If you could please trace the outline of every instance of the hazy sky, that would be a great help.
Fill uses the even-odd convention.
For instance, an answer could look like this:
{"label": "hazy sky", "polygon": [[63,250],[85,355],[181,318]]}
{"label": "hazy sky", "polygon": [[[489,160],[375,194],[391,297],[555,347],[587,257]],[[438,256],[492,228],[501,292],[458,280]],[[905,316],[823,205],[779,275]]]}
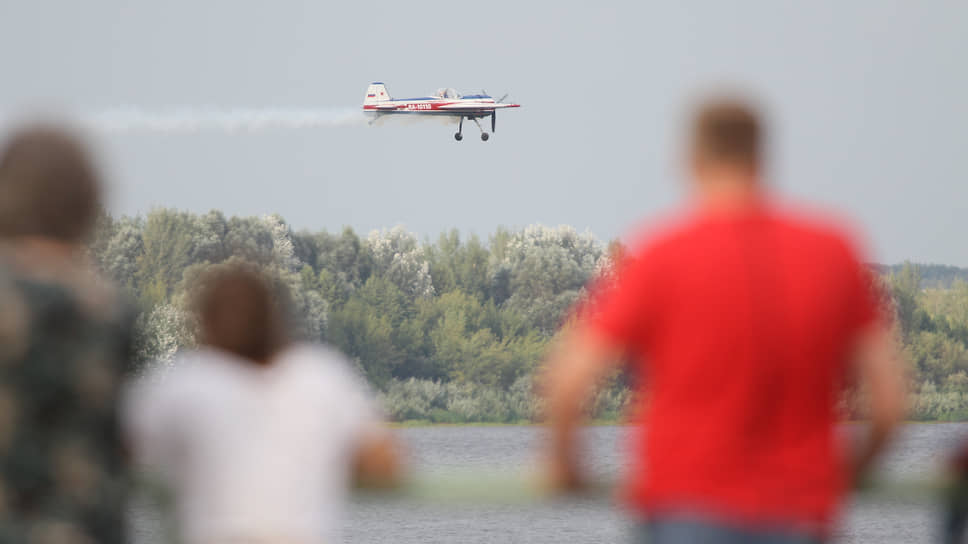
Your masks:
{"label": "hazy sky", "polygon": [[384,80],[393,96],[421,96],[439,87],[510,95],[524,107],[501,114],[496,135],[484,144],[471,123],[461,143],[453,140],[454,128],[434,122],[229,133],[222,131],[111,134],[98,139],[112,181],[112,210],[133,215],[161,205],[201,212],[216,208],[231,214],[281,213],[295,228],[336,229],[347,224],[362,232],[398,223],[431,238],[450,227],[485,235],[500,225],[569,224],[608,239],[677,202],[682,193],[678,160],[683,113],[693,97],[722,83],[755,93],[771,111],[774,131],[773,182],[783,190],[851,216],[870,241],[872,257],[885,263],[910,259],[968,266],[968,3],[960,1],[648,2],[344,2],[212,2],[154,0],[141,2],[0,2],[0,110],[10,113],[45,104],[86,113],[126,105],[151,110],[179,108],[356,108],[369,81]]}

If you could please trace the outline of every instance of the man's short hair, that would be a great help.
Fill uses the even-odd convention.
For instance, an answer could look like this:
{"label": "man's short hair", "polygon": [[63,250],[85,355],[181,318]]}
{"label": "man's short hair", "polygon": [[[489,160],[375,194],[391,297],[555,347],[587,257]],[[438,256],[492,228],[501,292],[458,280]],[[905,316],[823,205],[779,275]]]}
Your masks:
{"label": "man's short hair", "polygon": [[73,243],[84,241],[90,233],[101,207],[101,188],[98,174],[86,148],[78,137],[65,129],[52,125],[37,124],[23,127],[12,134],[0,156],[0,237],[43,236]]}
{"label": "man's short hair", "polygon": [[696,159],[728,163],[747,168],[757,169],[761,163],[762,128],[759,116],[755,108],[745,101],[733,98],[720,98],[707,101],[699,107],[694,117],[692,131],[692,153]]}
{"label": "man's short hair", "polygon": [[204,343],[235,354],[255,362],[266,363],[281,346],[284,340],[284,318],[287,294],[282,286],[275,284],[253,265],[240,263],[213,265],[201,275],[195,294],[194,301]]}

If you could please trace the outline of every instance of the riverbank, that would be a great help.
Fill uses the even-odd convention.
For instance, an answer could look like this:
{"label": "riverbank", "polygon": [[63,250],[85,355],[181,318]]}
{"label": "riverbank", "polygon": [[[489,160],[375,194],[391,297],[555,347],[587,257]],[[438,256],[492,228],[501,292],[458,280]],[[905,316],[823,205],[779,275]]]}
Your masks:
{"label": "riverbank", "polygon": [[[544,427],[545,423],[529,421],[505,422],[457,422],[437,423],[427,420],[408,420],[397,422],[390,422],[387,426],[394,429],[437,427],[444,428],[483,427]],[[968,420],[905,420],[902,424],[907,426],[938,425],[968,423]],[[587,421],[583,426],[590,427],[631,426],[632,424],[624,420],[596,420]],[[843,420],[842,424],[863,424],[865,420]]]}
{"label": "riverbank", "polygon": [[[391,381],[386,390],[381,393],[381,399],[387,418],[400,427],[418,427],[438,425],[483,426],[531,425],[542,420],[541,401],[534,392],[531,377],[523,377],[506,390],[470,384],[445,383],[415,379]],[[908,396],[908,416],[910,423],[947,423],[968,421],[968,393],[957,391],[940,391],[927,386]],[[588,406],[588,413],[595,425],[621,425],[633,402],[633,393],[617,383],[600,391]],[[845,396],[839,409],[845,421],[862,419],[866,402],[862,397]]]}
{"label": "riverbank", "polygon": [[[388,427],[393,428],[452,427],[544,427],[545,423],[524,420],[513,422],[454,422],[438,423],[428,420],[408,420],[397,422],[389,422]],[[606,426],[626,426],[630,424],[622,420],[599,420],[595,419],[585,423],[585,426],[593,427]]]}

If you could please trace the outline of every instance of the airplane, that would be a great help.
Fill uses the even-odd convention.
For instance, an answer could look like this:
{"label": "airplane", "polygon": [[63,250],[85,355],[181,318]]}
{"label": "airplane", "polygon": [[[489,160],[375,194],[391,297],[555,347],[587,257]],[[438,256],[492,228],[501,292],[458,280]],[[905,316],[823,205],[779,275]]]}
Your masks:
{"label": "airplane", "polygon": [[457,141],[463,140],[462,130],[464,118],[475,122],[481,131],[481,141],[487,141],[490,136],[480,124],[479,119],[491,117],[491,131],[496,132],[496,110],[507,108],[519,108],[519,104],[504,103],[507,95],[496,101],[485,93],[462,96],[452,88],[439,89],[433,96],[403,99],[395,99],[390,96],[385,85],[381,82],[373,82],[368,86],[363,105],[364,112],[375,116],[371,122],[385,115],[400,114],[433,115],[459,118],[459,127],[454,136]]}

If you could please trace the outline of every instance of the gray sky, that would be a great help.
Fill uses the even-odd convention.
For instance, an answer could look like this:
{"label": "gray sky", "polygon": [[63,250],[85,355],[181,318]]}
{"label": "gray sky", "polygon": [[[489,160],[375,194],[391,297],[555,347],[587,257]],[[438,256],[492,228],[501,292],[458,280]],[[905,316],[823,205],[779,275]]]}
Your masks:
{"label": "gray sky", "polygon": [[511,95],[523,108],[501,113],[495,137],[483,144],[471,124],[462,143],[453,141],[454,128],[434,122],[231,133],[224,132],[111,134],[98,140],[112,179],[114,211],[131,214],[162,206],[245,215],[279,212],[296,228],[335,229],[347,224],[361,231],[401,223],[425,237],[452,227],[486,236],[499,225],[569,224],[609,240],[681,197],[678,158],[683,113],[693,96],[722,83],[753,92],[771,111],[774,130],[773,182],[789,193],[849,215],[870,241],[872,257],[885,263],[909,259],[968,266],[968,152],[968,3],[956,1],[666,2],[358,2],[292,1],[258,2],[135,1],[43,2],[0,2],[0,110],[14,113],[43,104],[86,113],[126,105],[152,110],[183,108],[358,108],[369,81],[383,80],[395,97],[420,96],[440,87]]}

